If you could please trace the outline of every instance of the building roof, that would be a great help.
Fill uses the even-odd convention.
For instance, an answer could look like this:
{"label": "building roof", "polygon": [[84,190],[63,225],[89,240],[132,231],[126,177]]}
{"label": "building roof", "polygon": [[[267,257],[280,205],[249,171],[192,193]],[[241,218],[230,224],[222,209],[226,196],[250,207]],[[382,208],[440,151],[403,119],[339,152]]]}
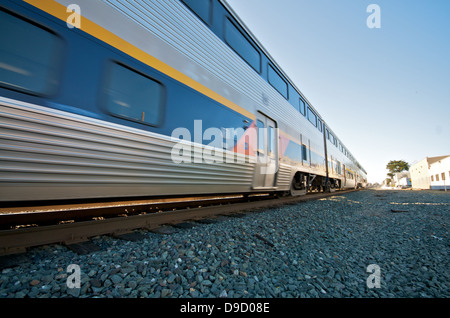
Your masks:
{"label": "building roof", "polygon": [[428,161],[427,159],[429,165],[430,165],[440,160],[444,159],[448,157],[450,157],[450,155],[444,155],[446,156],[431,157],[427,157]]}
{"label": "building roof", "polygon": [[450,155],[443,155],[445,156],[427,157],[426,157],[422,159],[419,161],[415,162],[411,164],[410,169],[420,163],[425,163],[422,161],[426,161],[428,165],[428,167],[432,164],[440,160],[442,160],[446,158],[450,157]]}

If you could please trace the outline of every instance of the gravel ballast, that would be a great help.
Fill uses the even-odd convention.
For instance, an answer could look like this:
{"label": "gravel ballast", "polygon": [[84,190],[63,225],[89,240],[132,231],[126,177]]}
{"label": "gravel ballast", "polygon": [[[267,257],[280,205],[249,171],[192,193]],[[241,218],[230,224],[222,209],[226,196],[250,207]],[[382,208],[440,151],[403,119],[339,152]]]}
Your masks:
{"label": "gravel ballast", "polygon": [[[166,235],[142,231],[143,239],[136,241],[128,241],[108,236],[96,237],[90,240],[101,249],[86,255],[78,255],[63,245],[52,245],[34,248],[27,252],[18,266],[2,268],[0,278],[0,298],[96,297],[107,298],[125,297],[130,298],[144,297],[243,298],[363,298],[448,298],[450,294],[449,283],[450,279],[448,226],[450,211],[450,192],[436,191],[385,191],[365,190],[346,194],[337,194],[328,198],[249,213],[242,217],[223,217],[215,223],[196,223],[192,228],[178,229],[176,233]],[[80,267],[79,288],[74,285],[77,272],[67,268],[72,264]]]}

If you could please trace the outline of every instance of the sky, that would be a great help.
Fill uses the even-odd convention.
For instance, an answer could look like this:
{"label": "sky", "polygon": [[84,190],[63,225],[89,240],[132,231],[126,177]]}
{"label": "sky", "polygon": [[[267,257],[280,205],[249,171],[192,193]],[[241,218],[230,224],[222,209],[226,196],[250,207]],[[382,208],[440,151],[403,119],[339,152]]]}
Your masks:
{"label": "sky", "polygon": [[[226,0],[264,47],[317,110],[339,138],[368,173],[368,182],[381,183],[386,177],[386,165],[391,160],[406,160],[410,165],[426,157],[450,155],[450,1],[445,0]],[[373,11],[367,12],[369,4],[378,4],[380,28],[369,28],[366,20],[374,21]]]}

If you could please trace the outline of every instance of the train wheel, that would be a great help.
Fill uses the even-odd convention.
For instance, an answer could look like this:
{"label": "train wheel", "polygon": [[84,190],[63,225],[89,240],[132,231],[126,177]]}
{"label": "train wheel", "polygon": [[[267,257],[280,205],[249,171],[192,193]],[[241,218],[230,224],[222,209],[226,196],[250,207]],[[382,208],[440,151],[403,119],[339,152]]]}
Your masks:
{"label": "train wheel", "polygon": [[305,182],[304,176],[300,174],[296,174],[292,180],[291,185],[289,192],[289,195],[292,196],[297,196],[306,195],[307,191],[306,180]]}
{"label": "train wheel", "polygon": [[332,192],[331,189],[332,189],[332,185],[330,180],[328,180],[325,186],[324,191],[324,192],[328,193]]}

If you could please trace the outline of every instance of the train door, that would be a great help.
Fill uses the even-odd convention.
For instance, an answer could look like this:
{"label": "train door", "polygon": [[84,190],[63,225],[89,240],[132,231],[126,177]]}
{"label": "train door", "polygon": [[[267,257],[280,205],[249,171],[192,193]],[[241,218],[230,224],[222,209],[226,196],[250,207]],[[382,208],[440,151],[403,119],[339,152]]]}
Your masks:
{"label": "train door", "polygon": [[343,164],[343,168],[344,180],[344,188],[346,185],[347,179],[346,181],[347,177],[347,176],[345,164]]}
{"label": "train door", "polygon": [[254,183],[253,187],[254,189],[273,188],[275,185],[276,178],[275,178],[278,166],[278,133],[275,121],[262,114],[258,113],[256,118],[257,122],[257,158]]}

